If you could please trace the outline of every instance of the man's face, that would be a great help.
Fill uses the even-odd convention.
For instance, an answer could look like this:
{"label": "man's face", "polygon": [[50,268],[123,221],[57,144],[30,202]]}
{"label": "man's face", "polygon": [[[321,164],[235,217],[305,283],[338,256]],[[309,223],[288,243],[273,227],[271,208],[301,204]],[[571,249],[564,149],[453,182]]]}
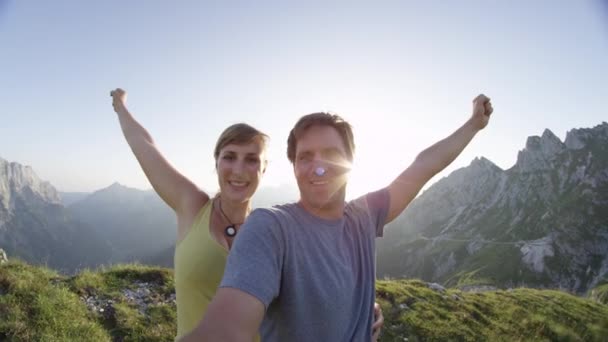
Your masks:
{"label": "man's face", "polygon": [[344,202],[345,192],[347,181],[347,173],[350,169],[350,163],[347,158],[345,146],[337,130],[330,126],[313,125],[307,129],[297,141],[294,167],[294,171],[300,192],[301,201],[305,208],[318,210],[331,209],[342,206]]}

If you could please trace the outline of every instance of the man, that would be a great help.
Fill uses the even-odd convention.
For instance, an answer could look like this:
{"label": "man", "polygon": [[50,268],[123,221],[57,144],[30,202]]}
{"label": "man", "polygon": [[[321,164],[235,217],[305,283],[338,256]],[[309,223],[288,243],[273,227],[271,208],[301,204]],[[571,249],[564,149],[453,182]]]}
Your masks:
{"label": "man", "polygon": [[473,100],[473,114],[459,130],[420,153],[412,164],[387,187],[345,204],[346,174],[353,159],[354,147],[352,131],[349,124],[336,115],[317,113],[302,117],[291,131],[288,141],[288,156],[293,165],[301,199],[296,203],[256,210],[248,218],[232,248],[221,285],[202,322],[184,341],[252,341],[259,331],[263,341],[370,341],[372,329],[375,276],[374,238],[382,235],[384,225],[396,218],[414,198],[427,181],[447,166],[457,157],[476,134],[487,125],[493,109],[488,97],[480,95]]}

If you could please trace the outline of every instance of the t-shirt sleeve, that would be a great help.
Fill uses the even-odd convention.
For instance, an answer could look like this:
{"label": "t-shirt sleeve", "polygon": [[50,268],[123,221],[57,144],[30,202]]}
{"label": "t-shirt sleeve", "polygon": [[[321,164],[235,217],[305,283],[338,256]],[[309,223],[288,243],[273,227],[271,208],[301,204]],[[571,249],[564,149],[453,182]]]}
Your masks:
{"label": "t-shirt sleeve", "polygon": [[283,262],[284,243],[278,222],[266,209],[257,209],[251,213],[239,231],[229,253],[225,270],[220,286],[238,289],[256,297],[264,304],[265,308],[279,295]]}
{"label": "t-shirt sleeve", "polygon": [[369,193],[355,200],[356,206],[365,211],[366,215],[370,218],[372,226],[375,230],[375,237],[382,237],[390,203],[390,197],[388,188],[384,188],[377,191]]}

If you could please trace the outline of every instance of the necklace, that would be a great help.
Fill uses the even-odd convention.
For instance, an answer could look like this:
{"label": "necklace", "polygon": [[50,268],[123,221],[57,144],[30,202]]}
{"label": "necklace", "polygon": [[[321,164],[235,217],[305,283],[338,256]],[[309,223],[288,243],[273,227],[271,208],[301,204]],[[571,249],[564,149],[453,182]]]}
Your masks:
{"label": "necklace", "polygon": [[221,201],[218,197],[219,201],[219,208],[221,213],[225,219],[229,224],[229,225],[225,227],[224,231],[225,235],[229,237],[233,237],[235,236],[237,232],[236,228],[236,224],[232,223],[231,221],[225,213],[222,208]]}

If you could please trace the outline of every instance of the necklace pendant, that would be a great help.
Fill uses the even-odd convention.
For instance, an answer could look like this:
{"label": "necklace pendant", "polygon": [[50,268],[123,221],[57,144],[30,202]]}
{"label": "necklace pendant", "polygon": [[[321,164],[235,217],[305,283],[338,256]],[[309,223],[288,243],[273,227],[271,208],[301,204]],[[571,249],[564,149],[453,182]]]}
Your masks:
{"label": "necklace pendant", "polygon": [[225,232],[226,236],[231,237],[237,236],[236,235],[237,231],[234,225],[230,225],[225,228]]}

